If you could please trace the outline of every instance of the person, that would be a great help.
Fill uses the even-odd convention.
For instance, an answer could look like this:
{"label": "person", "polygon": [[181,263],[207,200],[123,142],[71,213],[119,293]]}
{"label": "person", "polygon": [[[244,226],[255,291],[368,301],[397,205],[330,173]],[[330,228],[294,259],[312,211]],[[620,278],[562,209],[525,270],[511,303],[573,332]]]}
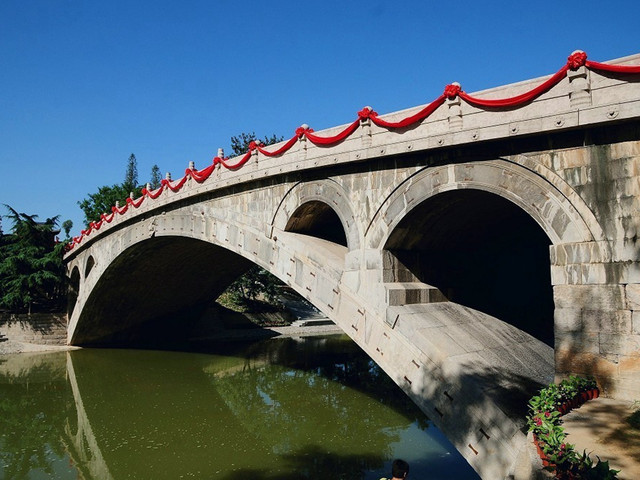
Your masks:
{"label": "person", "polygon": [[[409,471],[409,464],[405,461],[401,459],[395,459],[392,464],[392,480],[403,480],[407,478]],[[385,477],[380,480],[387,480]]]}

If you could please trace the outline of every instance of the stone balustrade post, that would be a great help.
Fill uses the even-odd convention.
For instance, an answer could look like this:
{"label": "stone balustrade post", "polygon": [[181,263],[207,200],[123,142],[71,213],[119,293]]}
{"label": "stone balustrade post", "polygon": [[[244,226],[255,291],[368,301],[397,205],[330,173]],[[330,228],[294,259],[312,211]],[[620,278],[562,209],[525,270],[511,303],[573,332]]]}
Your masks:
{"label": "stone balustrade post", "polygon": [[571,107],[577,107],[590,106],[592,103],[590,79],[590,72],[584,65],[575,70],[568,70],[567,75],[570,83],[571,89],[569,94]]}

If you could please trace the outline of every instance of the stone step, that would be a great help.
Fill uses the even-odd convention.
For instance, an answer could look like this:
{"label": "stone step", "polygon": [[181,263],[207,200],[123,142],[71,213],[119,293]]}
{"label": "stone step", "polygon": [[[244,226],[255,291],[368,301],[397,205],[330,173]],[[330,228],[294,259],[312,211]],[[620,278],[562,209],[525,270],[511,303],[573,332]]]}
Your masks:
{"label": "stone step", "polygon": [[330,325],[334,323],[334,322],[327,318],[313,318],[311,319],[303,319],[297,320],[291,323],[290,327],[300,327],[315,326]]}
{"label": "stone step", "polygon": [[386,300],[388,306],[397,306],[411,304],[418,304],[442,302],[447,301],[446,297],[442,293],[438,288],[421,282],[391,282],[384,284],[385,288]]}

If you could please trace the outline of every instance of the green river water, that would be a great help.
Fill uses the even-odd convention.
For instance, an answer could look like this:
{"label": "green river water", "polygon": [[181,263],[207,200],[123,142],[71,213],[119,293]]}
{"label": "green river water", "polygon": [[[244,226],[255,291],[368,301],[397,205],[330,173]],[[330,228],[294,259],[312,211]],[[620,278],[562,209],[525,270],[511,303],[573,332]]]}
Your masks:
{"label": "green river water", "polygon": [[0,356],[0,479],[222,479],[290,480],[299,479],[376,479],[389,475],[392,458],[401,457],[411,463],[410,479],[474,479],[478,477],[446,439],[382,371],[347,336],[336,336],[274,339],[251,344],[202,345],[192,352],[110,349],[87,349],[65,352]]}

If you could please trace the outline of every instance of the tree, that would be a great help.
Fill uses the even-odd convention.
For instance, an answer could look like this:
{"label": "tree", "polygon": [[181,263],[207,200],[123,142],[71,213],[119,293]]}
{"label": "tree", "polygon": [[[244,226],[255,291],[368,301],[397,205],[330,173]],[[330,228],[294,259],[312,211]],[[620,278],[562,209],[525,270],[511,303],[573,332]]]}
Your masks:
{"label": "tree", "polygon": [[70,239],[70,232],[73,227],[73,222],[70,220],[65,220],[62,224],[62,228],[65,233],[65,237],[67,240]]}
{"label": "tree", "polygon": [[252,267],[244,274],[234,281],[226,290],[239,301],[245,303],[252,301],[256,301],[259,297],[263,297],[270,304],[278,304],[279,286],[284,284],[267,271],[256,265]]}
{"label": "tree", "polygon": [[5,216],[12,221],[11,235],[4,235],[0,244],[0,307],[16,312],[28,311],[30,314],[34,306],[38,309],[60,309],[64,303],[65,272],[62,260],[64,244],[55,242],[55,237],[59,232],[57,228],[58,217],[49,218],[44,222],[36,222],[37,216],[18,212],[8,205],[5,205],[10,214]]}
{"label": "tree", "polygon": [[137,160],[134,154],[132,152],[128,160],[124,183],[121,185],[130,192],[134,192],[138,186],[138,181]]}
{"label": "tree", "polygon": [[77,203],[85,214],[84,224],[87,228],[92,221],[99,221],[102,213],[109,214],[118,201],[122,207],[132,192],[135,197],[141,196],[142,187],[138,184],[137,161],[133,152],[129,157],[125,174],[125,181],[121,184],[115,184],[111,186],[105,186],[99,187],[98,192],[92,194],[88,194],[88,197]]}
{"label": "tree", "polygon": [[[265,270],[258,266],[254,266],[230,285],[226,291],[239,301],[245,303],[257,300],[261,295],[269,303],[274,304],[278,303],[279,286],[284,285],[281,281]],[[239,156],[245,154],[249,149],[250,142],[257,140],[255,133],[243,133],[239,135],[231,137],[231,147],[233,156]],[[270,145],[282,141],[283,137],[279,137],[274,134],[269,137],[265,137],[261,142],[265,145]]]}
{"label": "tree", "polygon": [[[232,156],[238,156],[243,155],[249,150],[249,146],[252,141],[258,141],[255,132],[247,133],[242,132],[237,136],[232,136],[230,140],[231,144]],[[277,143],[283,140],[282,136],[279,137],[274,134],[269,137],[265,136],[260,142],[265,145],[269,145]]]}
{"label": "tree", "polygon": [[152,167],[151,172],[150,185],[153,190],[157,189],[161,186],[161,182],[162,178],[161,176],[160,169],[156,163]]}
{"label": "tree", "polygon": [[92,221],[99,221],[101,213],[110,213],[113,206],[118,202],[123,206],[131,191],[128,187],[123,184],[116,184],[111,186],[104,186],[99,188],[97,193],[89,194],[87,198],[77,203],[83,211],[85,215],[84,223],[87,228]]}

